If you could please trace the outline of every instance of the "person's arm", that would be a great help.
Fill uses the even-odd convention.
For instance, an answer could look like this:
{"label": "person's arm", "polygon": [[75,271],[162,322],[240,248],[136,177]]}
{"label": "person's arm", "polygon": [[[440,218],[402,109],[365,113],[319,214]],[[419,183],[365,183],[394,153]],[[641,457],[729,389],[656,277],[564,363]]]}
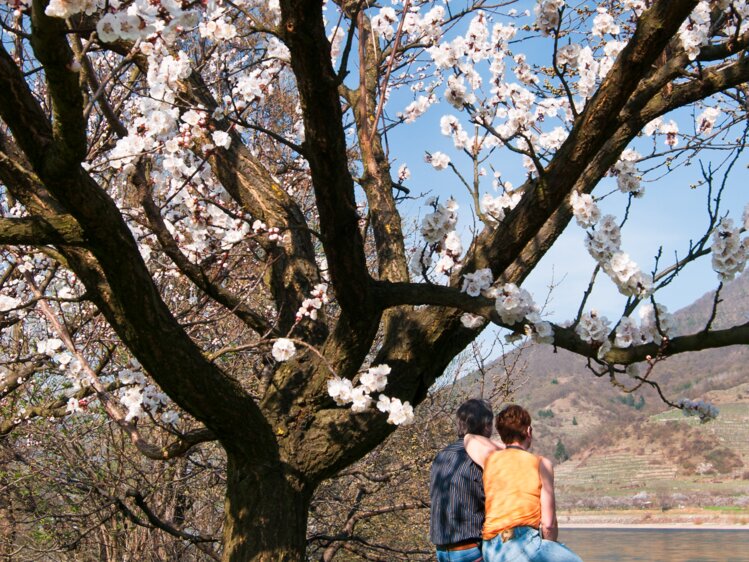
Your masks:
{"label": "person's arm", "polygon": [[541,525],[542,537],[547,540],[556,541],[558,537],[558,527],[555,504],[554,481],[553,469],[552,462],[542,456],[539,469],[541,480],[541,494],[540,498],[541,504]]}
{"label": "person's arm", "polygon": [[483,469],[487,456],[493,452],[504,448],[504,445],[495,442],[488,438],[481,435],[471,434],[464,435],[464,446],[466,451],[473,461]]}

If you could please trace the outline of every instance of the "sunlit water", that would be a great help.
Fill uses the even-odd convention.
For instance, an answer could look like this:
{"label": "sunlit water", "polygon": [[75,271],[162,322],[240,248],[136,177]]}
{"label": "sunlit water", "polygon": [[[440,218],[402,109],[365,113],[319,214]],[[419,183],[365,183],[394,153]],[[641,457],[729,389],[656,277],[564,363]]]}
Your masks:
{"label": "sunlit water", "polygon": [[560,529],[560,540],[580,555],[585,562],[613,561],[620,562],[640,561],[657,562],[749,562],[749,530],[712,530],[706,529],[684,530],[660,529]]}

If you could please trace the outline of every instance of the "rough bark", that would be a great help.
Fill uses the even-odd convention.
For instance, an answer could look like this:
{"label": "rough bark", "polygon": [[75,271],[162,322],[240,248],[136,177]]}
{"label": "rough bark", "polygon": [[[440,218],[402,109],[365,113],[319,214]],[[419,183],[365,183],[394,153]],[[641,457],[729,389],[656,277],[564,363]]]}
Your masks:
{"label": "rough bark", "polygon": [[243,463],[230,455],[228,460],[227,489],[225,504],[224,547],[223,562],[245,562],[251,560],[261,562],[298,562],[305,559],[307,520],[312,491],[312,487],[305,483],[300,475],[294,475],[287,465],[280,463],[270,463],[260,466]]}

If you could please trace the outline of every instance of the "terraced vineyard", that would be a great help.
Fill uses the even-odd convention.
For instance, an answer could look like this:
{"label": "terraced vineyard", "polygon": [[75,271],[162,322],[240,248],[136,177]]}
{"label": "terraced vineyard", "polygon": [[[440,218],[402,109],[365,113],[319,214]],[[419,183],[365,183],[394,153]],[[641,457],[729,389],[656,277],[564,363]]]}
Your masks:
{"label": "terraced vineyard", "polygon": [[554,472],[560,494],[566,492],[576,495],[595,489],[606,490],[610,495],[629,494],[636,493],[641,490],[663,487],[664,483],[671,483],[677,472],[677,467],[661,464],[659,459],[635,456],[625,452],[601,456],[590,457],[582,461],[572,460],[561,464]]}
{"label": "terraced vineyard", "polygon": [[714,436],[719,442],[730,447],[733,451],[740,455],[745,464],[744,471],[749,470],[749,405],[745,403],[720,404],[720,413],[717,419],[707,424],[700,424],[698,418],[685,418],[679,412],[670,411],[652,417],[654,423],[676,420]]}
{"label": "terraced vineyard", "polygon": [[[628,431],[624,431],[610,445],[585,449],[568,461],[558,465],[555,470],[558,499],[561,506],[588,505],[592,506],[623,505],[663,508],[682,503],[709,505],[749,505],[749,403],[720,404],[721,413],[718,419],[707,424],[700,424],[697,418],[686,418],[679,412],[670,411],[652,416],[649,420]],[[696,469],[685,469],[682,454],[680,463],[673,451],[692,451],[688,448],[694,445],[695,436],[740,460],[739,465],[724,473],[717,473],[700,455],[705,449],[697,447],[693,458]],[[672,441],[665,444],[656,438],[663,435],[674,436]]]}

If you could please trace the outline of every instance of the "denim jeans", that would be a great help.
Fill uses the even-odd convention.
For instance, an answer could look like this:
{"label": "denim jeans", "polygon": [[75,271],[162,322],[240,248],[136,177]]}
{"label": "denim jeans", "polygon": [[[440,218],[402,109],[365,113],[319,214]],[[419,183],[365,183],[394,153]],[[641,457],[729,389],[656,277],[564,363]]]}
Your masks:
{"label": "denim jeans", "polygon": [[503,544],[500,534],[488,541],[483,541],[483,554],[485,562],[582,562],[581,558],[561,543],[542,539],[537,529],[525,526],[515,528],[515,537]]}
{"label": "denim jeans", "polygon": [[483,561],[481,549],[477,548],[471,548],[471,549],[452,551],[437,550],[437,562],[479,562]]}

